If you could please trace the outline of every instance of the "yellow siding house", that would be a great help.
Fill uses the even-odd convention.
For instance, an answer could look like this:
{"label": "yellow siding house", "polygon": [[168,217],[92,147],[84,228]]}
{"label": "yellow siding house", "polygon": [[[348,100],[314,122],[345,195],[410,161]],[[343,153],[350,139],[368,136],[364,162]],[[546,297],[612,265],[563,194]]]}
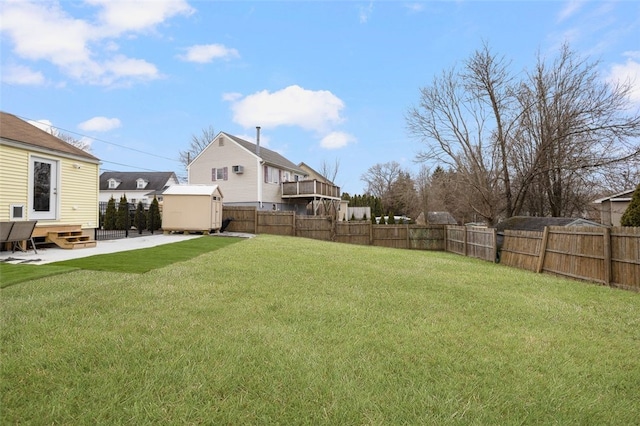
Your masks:
{"label": "yellow siding house", "polygon": [[81,230],[83,234],[93,236],[98,223],[99,171],[99,159],[92,155],[46,132],[11,114],[0,112],[0,221],[38,220],[33,237],[47,237],[50,232],[57,232],[65,230]]}

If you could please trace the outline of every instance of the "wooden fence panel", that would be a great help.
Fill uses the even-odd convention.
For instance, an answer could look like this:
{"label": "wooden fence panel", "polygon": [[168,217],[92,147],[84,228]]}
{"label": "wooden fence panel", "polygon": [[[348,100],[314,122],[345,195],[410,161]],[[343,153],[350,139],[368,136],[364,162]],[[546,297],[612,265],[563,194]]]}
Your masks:
{"label": "wooden fence panel", "polygon": [[448,225],[446,228],[446,234],[445,249],[446,251],[462,255],[482,259],[488,261],[495,262],[496,258],[496,250],[497,244],[495,230],[491,228]]}
{"label": "wooden fence panel", "polygon": [[492,262],[496,262],[496,233],[494,228],[478,227],[466,227],[466,255],[472,257]]}
{"label": "wooden fence panel", "polygon": [[338,242],[362,245],[370,245],[372,237],[372,223],[368,221],[345,221],[341,222],[336,222],[336,229],[335,240]]}
{"label": "wooden fence panel", "polygon": [[280,212],[266,211],[258,211],[257,216],[256,233],[260,234],[262,233],[276,235],[295,236],[296,234],[295,212],[291,211]]}
{"label": "wooden fence panel", "polygon": [[296,226],[295,235],[299,237],[309,238],[327,241],[332,241],[334,232],[334,228],[333,224],[335,223],[331,216],[297,216],[296,221]]}
{"label": "wooden fence panel", "polygon": [[257,210],[255,207],[243,206],[223,206],[223,220],[229,218],[233,218],[233,220],[228,226],[226,230],[231,232],[252,233],[256,233]]}
{"label": "wooden fence panel", "polygon": [[504,240],[500,254],[500,263],[509,266],[528,270],[532,271],[536,271],[541,251],[543,232],[533,231],[505,230]]}
{"label": "wooden fence panel", "polygon": [[605,228],[595,227],[548,227],[548,238],[542,266],[542,271],[585,280],[607,283],[608,279],[605,275],[605,261],[604,238]]}
{"label": "wooden fence panel", "polygon": [[414,225],[409,225],[409,248],[421,250],[437,250],[441,251],[444,250],[445,226],[443,225],[422,226]]}
{"label": "wooden fence panel", "polygon": [[405,249],[409,248],[408,237],[408,225],[372,225],[372,245],[384,247],[397,248],[401,248]]}
{"label": "wooden fence panel", "polygon": [[465,249],[466,247],[466,226],[448,225],[446,226],[445,243],[445,249],[446,251],[462,255],[466,255]]}
{"label": "wooden fence panel", "polygon": [[613,227],[611,231],[611,285],[614,286],[633,290],[640,291],[640,227]]}

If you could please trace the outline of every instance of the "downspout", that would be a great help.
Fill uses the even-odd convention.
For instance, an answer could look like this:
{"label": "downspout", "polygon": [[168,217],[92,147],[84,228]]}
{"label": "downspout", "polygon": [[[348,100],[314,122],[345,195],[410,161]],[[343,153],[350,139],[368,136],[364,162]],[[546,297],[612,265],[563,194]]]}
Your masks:
{"label": "downspout", "polygon": [[262,167],[264,163],[260,157],[260,126],[256,126],[256,143],[257,167],[258,171],[257,176],[257,199],[259,208],[263,208],[263,190],[264,172]]}

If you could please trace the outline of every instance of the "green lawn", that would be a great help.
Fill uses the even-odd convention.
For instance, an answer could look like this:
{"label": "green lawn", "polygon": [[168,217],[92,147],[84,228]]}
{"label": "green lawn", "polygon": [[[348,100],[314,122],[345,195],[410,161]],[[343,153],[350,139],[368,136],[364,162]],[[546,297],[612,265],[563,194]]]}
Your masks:
{"label": "green lawn", "polygon": [[637,424],[640,417],[640,294],[532,273],[444,253],[402,250],[329,243],[306,239],[264,235],[144,273],[79,270],[12,285],[2,290],[0,424],[377,424]]}
{"label": "green lawn", "polygon": [[234,237],[202,237],[194,239],[156,246],[150,248],[126,251],[108,254],[91,256],[71,260],[52,263],[45,265],[15,264],[0,263],[0,288],[8,287],[17,283],[50,275],[60,274],[79,269],[102,271],[111,271],[137,273],[144,273],[154,269],[192,258],[207,252],[216,250],[242,240]]}

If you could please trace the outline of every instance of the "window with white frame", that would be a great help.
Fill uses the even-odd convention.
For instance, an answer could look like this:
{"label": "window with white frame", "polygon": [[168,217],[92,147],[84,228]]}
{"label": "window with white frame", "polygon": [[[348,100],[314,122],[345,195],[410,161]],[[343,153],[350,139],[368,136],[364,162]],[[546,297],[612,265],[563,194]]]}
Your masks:
{"label": "window with white frame", "polygon": [[115,189],[119,186],[120,182],[115,179],[109,179],[108,182],[108,188],[111,189]]}
{"label": "window with white frame", "polygon": [[228,180],[228,167],[224,167],[222,168],[212,168],[211,180],[214,181],[224,180]]}
{"label": "window with white frame", "polygon": [[276,183],[276,184],[280,182],[280,174],[281,170],[278,169],[270,166],[265,165],[264,168],[264,182],[267,183]]}
{"label": "window with white frame", "polygon": [[137,189],[145,189],[149,182],[141,178],[139,179],[137,179]]}

